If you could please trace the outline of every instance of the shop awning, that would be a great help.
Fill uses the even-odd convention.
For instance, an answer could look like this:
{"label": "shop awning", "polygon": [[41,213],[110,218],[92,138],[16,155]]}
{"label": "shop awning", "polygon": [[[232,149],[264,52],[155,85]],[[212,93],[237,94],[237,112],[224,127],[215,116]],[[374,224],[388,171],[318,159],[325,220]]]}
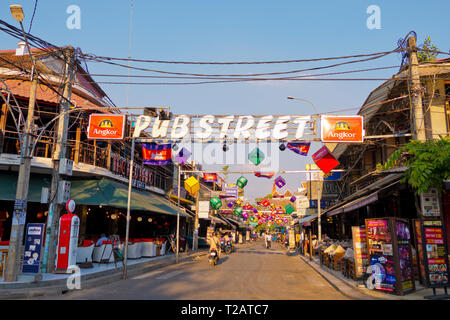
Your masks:
{"label": "shop awning", "polygon": [[349,212],[360,208],[365,206],[378,200],[378,192],[376,192],[369,195],[367,195],[352,201],[341,206],[327,213],[326,216],[329,217],[340,213]]}
{"label": "shop awning", "polygon": [[[101,205],[127,209],[128,196],[128,186],[115,181],[103,178],[104,179],[76,180],[71,181],[71,189],[70,196],[77,204],[86,205]],[[175,207],[166,199],[158,195],[146,191],[133,189],[130,206],[132,210],[149,211],[162,214],[177,215],[177,207]],[[190,217],[185,213],[180,211],[180,216]]]}
{"label": "shop awning", "polygon": [[[18,172],[0,172],[0,200],[9,200],[14,201],[16,198],[16,193],[18,176]],[[28,197],[28,201],[33,202],[41,202],[41,197],[42,187],[50,188],[51,180],[51,176],[43,174],[36,174],[34,173],[30,175]]]}
{"label": "shop awning", "polygon": [[311,222],[312,221],[317,218],[317,214],[315,214],[313,215],[307,216],[302,218],[298,220],[298,224],[301,225],[307,224]]}

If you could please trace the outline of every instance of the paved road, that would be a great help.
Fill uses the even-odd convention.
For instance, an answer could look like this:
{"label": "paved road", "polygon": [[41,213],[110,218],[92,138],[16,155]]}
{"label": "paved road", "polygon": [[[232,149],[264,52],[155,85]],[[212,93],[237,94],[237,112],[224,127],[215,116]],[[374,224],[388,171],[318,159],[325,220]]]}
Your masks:
{"label": "paved road", "polygon": [[126,280],[122,280],[96,288],[75,291],[56,297],[47,297],[44,299],[124,299],[210,300],[299,300],[348,299],[338,291],[306,264],[297,256],[288,256],[283,248],[278,243],[274,243],[272,249],[265,249],[263,240],[238,246],[235,252],[228,256],[224,254],[217,267],[210,267],[206,255],[194,260],[152,271]]}

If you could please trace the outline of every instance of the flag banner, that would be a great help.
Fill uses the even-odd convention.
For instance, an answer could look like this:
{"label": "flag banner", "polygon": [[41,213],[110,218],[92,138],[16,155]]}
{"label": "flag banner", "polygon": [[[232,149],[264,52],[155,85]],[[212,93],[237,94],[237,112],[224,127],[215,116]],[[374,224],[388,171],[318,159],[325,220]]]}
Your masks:
{"label": "flag banner", "polygon": [[256,172],[253,174],[257,177],[259,177],[271,179],[275,174],[276,173],[270,172]]}
{"label": "flag banner", "polygon": [[310,146],[310,142],[300,142],[296,143],[289,143],[287,144],[287,148],[296,153],[300,155],[307,156],[309,151]]}
{"label": "flag banner", "polygon": [[148,144],[142,144],[143,159],[143,163],[150,165],[164,165],[171,164],[172,162],[171,148],[171,144],[156,145]]}
{"label": "flag banner", "polygon": [[325,174],[329,172],[337,166],[339,165],[339,162],[335,159],[333,155],[328,149],[326,146],[321,147],[317,152],[312,155],[312,158],[316,164]]}
{"label": "flag banner", "polygon": [[203,176],[204,181],[207,182],[216,182],[217,180],[217,174],[213,173],[204,173]]}

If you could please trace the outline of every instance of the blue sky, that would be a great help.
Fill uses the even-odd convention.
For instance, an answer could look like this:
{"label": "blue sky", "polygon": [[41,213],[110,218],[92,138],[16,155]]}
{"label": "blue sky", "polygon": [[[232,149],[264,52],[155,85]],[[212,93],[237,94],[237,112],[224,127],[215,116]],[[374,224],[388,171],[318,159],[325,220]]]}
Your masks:
{"label": "blue sky", "polygon": [[[207,0],[171,1],[133,0],[133,8],[131,57],[140,59],[199,61],[255,61],[300,59],[358,54],[386,51],[395,48],[398,40],[412,30],[417,33],[419,45],[428,34],[440,51],[449,51],[448,16],[450,1],[411,1],[351,0],[343,1]],[[170,106],[173,113],[199,114],[309,114],[314,112],[311,106],[303,102],[286,100],[287,96],[301,97],[312,101],[321,112],[350,108],[358,108],[372,90],[382,83],[381,81],[271,81],[222,84],[179,86],[129,86],[128,106]],[[130,1],[39,0],[32,27],[31,33],[57,45],[70,45],[81,48],[84,53],[116,57],[127,57],[129,53]],[[284,71],[322,65],[323,63],[299,63],[286,65],[218,66],[148,65],[156,69],[178,72],[205,73],[254,73]],[[14,25],[18,25],[9,14],[8,4],[22,4],[25,12],[24,28],[28,31],[35,1],[8,0],[1,3],[0,18]],[[399,65],[401,59],[398,53],[378,60],[328,70],[329,72]],[[284,151],[281,170],[303,170],[305,164],[312,161],[310,157],[301,157],[291,152]],[[101,85],[117,106],[126,106],[127,87],[123,86]],[[370,5],[379,5],[381,12],[381,29],[369,30],[365,24],[369,16],[366,11]],[[269,193],[273,187],[269,181],[262,184],[255,178],[250,178],[247,190],[249,197]],[[72,4],[81,8],[81,29],[68,29],[65,22],[70,15],[65,11]],[[90,73],[127,74],[127,70],[89,62]],[[389,78],[397,68],[347,76]],[[17,40],[0,33],[1,50],[16,48]],[[294,191],[304,179],[303,175],[286,176],[289,188]],[[113,81],[118,79],[97,77],[97,81]],[[356,110],[339,114],[356,114]],[[321,145],[317,144],[309,152],[313,152]],[[142,74],[133,70],[132,74]]]}

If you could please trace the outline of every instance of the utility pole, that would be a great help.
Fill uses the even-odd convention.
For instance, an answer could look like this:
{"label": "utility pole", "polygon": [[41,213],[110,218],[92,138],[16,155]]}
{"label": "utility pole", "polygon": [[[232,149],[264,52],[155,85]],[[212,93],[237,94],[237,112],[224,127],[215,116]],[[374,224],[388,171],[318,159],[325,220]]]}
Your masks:
{"label": "utility pole", "polygon": [[416,38],[411,36],[408,40],[408,44],[407,48],[409,55],[409,74],[411,102],[412,114],[413,116],[411,120],[412,126],[411,126],[414,139],[420,141],[426,141],[425,121],[424,117],[422,99],[422,91],[420,79],[418,59],[417,56]]}
{"label": "utility pole", "polygon": [[24,129],[23,140],[21,144],[21,154],[16,193],[16,199],[14,207],[10,237],[10,244],[8,250],[8,261],[4,277],[4,282],[11,282],[16,281],[19,273],[21,269],[20,258],[22,243],[27,211],[27,203],[31,166],[32,153],[30,154],[32,139],[32,130],[36,97],[36,91],[38,78],[33,65],[29,102],[27,118],[26,124]]}
{"label": "utility pole", "polygon": [[49,211],[47,219],[46,232],[44,251],[44,255],[41,269],[43,273],[52,273],[55,269],[56,248],[59,217],[62,205],[57,202],[58,186],[61,176],[59,173],[60,160],[66,157],[66,151],[69,116],[68,112],[70,108],[70,104],[75,61],[74,48],[68,47],[65,51],[66,55],[65,80],[63,95],[60,111],[62,115],[58,122],[58,128],[55,147],[52,157],[53,166],[51,186]]}
{"label": "utility pole", "polygon": [[201,187],[201,183],[200,185],[200,189],[197,191],[196,202],[196,211],[194,224],[193,243],[193,250],[197,250],[198,248],[198,234],[199,216],[199,200]]}

